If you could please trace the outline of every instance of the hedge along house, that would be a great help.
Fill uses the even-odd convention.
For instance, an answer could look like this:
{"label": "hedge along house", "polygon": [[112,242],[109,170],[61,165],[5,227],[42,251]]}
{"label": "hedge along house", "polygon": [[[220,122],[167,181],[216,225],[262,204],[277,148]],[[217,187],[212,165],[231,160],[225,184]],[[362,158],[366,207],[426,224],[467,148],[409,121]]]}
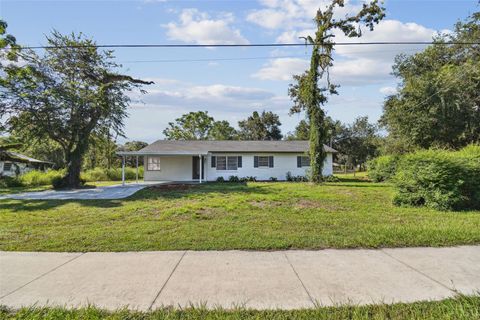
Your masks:
{"label": "hedge along house", "polygon": [[[226,181],[230,176],[245,177],[254,177],[258,180],[268,180],[272,178],[279,180],[286,180],[287,172],[295,176],[304,176],[308,174],[310,163],[308,155],[309,147],[309,141],[205,141],[201,140],[189,141],[159,140],[136,152],[117,152],[122,158],[122,181],[124,182],[125,157],[136,157],[138,170],[138,157],[144,157],[144,181],[209,181],[213,181],[222,176]],[[326,176],[333,174],[333,164],[332,157],[337,151],[324,145],[327,155],[322,174]]]}

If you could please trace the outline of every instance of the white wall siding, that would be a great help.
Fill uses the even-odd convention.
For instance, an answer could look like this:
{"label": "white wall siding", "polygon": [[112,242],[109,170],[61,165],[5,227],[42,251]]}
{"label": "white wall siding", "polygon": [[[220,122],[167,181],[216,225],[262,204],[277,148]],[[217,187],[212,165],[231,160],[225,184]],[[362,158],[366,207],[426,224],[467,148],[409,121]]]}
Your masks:
{"label": "white wall siding", "polygon": [[[145,165],[144,178],[145,181],[192,181],[192,156],[177,156],[160,156],[160,171],[148,171],[146,165]],[[145,159],[145,164],[147,163],[147,159]]]}
{"label": "white wall siding", "polygon": [[[208,156],[206,163],[207,174],[207,178],[209,181],[213,181],[220,177],[227,179],[231,176],[244,177],[253,176],[257,178],[257,180],[268,180],[272,177],[282,180],[286,180],[286,173],[289,171],[292,175],[296,176],[300,175],[304,176],[308,174],[308,170],[310,167],[297,168],[297,156],[305,155],[303,154],[279,153],[275,154],[260,153],[256,154],[227,154],[215,153]],[[242,167],[235,170],[217,170],[211,167],[211,156],[242,156]],[[254,168],[254,156],[274,156],[274,168]],[[324,175],[329,175],[333,174],[332,154],[328,153],[323,172]]]}
{"label": "white wall siding", "polygon": [[[240,153],[236,154],[213,153],[204,158],[203,164],[205,172],[204,179],[210,181],[215,181],[218,177],[222,177],[227,180],[230,176],[245,177],[254,176],[258,180],[268,180],[272,177],[282,180],[286,180],[286,173],[289,172],[295,176],[301,175],[306,176],[310,167],[297,168],[297,156],[301,156],[305,154],[283,153],[268,153],[244,154]],[[192,181],[192,156],[160,156],[160,171],[148,171],[145,167],[144,176],[144,181]],[[211,156],[242,156],[242,167],[235,170],[217,170],[211,167]],[[254,156],[274,156],[274,168],[254,168]],[[332,154],[328,152],[323,171],[324,176],[333,174],[333,169]],[[147,163],[147,158],[144,162]]]}

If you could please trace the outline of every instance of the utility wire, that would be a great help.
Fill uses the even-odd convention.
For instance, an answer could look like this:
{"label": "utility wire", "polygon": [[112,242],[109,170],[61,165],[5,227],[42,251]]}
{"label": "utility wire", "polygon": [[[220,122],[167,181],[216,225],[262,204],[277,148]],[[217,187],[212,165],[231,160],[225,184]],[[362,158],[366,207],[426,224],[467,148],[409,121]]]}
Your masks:
{"label": "utility wire", "polygon": [[[305,58],[308,54],[304,54],[300,55],[292,55],[270,56],[242,57],[220,58],[211,58],[189,59],[165,59],[143,60],[135,60],[121,61],[120,63],[130,64],[137,63],[164,63],[187,62],[203,62],[226,61],[261,60],[292,58]],[[395,50],[379,50],[371,51],[361,50],[349,51],[348,54],[365,53],[370,53],[373,55],[377,53],[394,52],[399,52],[396,48]],[[402,52],[413,52],[417,51],[417,49],[402,49]]]}
{"label": "utility wire", "polygon": [[[227,47],[294,47],[311,46],[314,44],[306,43],[258,43],[256,44],[104,44],[80,45],[58,46],[25,46],[20,48],[27,49],[43,49],[66,48],[214,48],[218,47],[222,48]],[[433,44],[454,45],[480,45],[480,42],[441,42],[441,43],[430,41],[412,41],[398,42],[391,41],[393,42],[334,42],[333,45],[338,46],[354,46],[377,45],[429,45]],[[0,48],[4,50],[9,48]]]}

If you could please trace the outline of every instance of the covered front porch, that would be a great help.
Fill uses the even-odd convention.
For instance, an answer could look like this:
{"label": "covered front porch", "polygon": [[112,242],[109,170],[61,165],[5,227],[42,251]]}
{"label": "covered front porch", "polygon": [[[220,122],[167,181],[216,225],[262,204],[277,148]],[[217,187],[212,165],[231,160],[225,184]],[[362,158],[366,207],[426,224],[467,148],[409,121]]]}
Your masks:
{"label": "covered front porch", "polygon": [[208,152],[196,153],[147,153],[140,151],[134,151],[132,152],[118,152],[117,154],[122,157],[122,185],[125,185],[125,173],[126,161],[129,157],[135,159],[136,169],[136,184],[139,180],[139,160],[143,158],[144,168],[144,174],[143,178],[144,182],[158,182],[162,181],[177,182],[195,182],[202,183],[208,179],[206,167],[208,160]]}

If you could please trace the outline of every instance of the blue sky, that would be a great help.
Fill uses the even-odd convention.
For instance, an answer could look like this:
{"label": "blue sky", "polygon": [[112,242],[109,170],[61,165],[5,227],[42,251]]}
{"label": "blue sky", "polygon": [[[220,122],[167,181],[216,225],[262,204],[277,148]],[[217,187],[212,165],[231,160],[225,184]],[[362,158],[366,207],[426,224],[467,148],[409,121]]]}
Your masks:
{"label": "blue sky", "polygon": [[[268,43],[297,42],[299,36],[310,34],[314,27],[311,21],[317,7],[324,5],[325,1],[301,0],[237,0],[179,1],[169,0],[109,1],[42,1],[0,0],[0,17],[8,22],[10,31],[22,45],[40,45],[45,43],[44,36],[54,29],[64,33],[81,32],[102,44],[151,43]],[[162,132],[168,122],[189,111],[206,110],[218,120],[228,120],[233,125],[256,110],[272,110],[281,116],[283,133],[292,131],[303,115],[288,116],[290,104],[287,92],[292,75],[303,71],[308,64],[309,51],[301,47],[289,48],[143,49],[115,49],[116,60],[124,65],[122,71],[136,77],[155,80],[155,84],[147,88],[148,94],[141,97],[142,103],[132,102],[125,130],[128,138],[150,142],[162,137]],[[404,46],[358,47],[353,46],[338,48],[335,55],[335,66],[332,71],[333,81],[341,85],[340,95],[331,99],[326,108],[328,115],[344,122],[350,122],[357,117],[367,115],[375,122],[381,116],[383,97],[395,91],[396,81],[389,73],[395,55],[401,52],[412,54],[423,46]],[[385,4],[387,17],[374,32],[367,32],[360,41],[428,41],[436,32],[452,29],[455,22],[480,9],[477,0],[387,0]],[[361,2],[347,1],[342,14],[354,12]],[[337,41],[349,41],[338,36]]]}

